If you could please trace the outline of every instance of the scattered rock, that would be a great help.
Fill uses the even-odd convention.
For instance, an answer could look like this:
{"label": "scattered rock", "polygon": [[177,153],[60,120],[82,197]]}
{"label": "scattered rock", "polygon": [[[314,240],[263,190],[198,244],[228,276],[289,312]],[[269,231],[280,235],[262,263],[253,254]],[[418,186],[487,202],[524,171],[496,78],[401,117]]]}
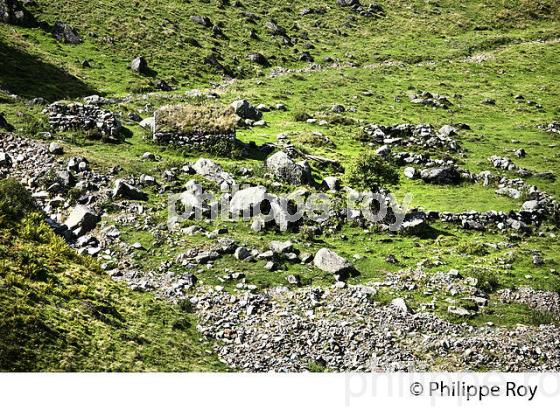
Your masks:
{"label": "scattered rock", "polygon": [[122,179],[116,179],[112,193],[112,198],[117,199],[122,198],[120,199],[139,200],[144,201],[148,199],[148,195],[137,188],[129,184]]}
{"label": "scattered rock", "polygon": [[66,220],[65,224],[68,228],[76,233],[78,230],[80,236],[94,229],[100,218],[90,207],[81,205],[77,205],[79,206],[74,207],[69,216]]}
{"label": "scattered rock", "polygon": [[403,314],[406,314],[410,313],[410,309],[403,298],[396,298],[391,301],[391,305],[395,307],[399,312]]}
{"label": "scattered rock", "polygon": [[267,158],[266,162],[267,168],[278,178],[293,185],[312,184],[314,182],[309,165],[305,162],[294,162],[284,151],[279,151],[268,158]]}
{"label": "scattered rock", "polygon": [[201,25],[208,28],[212,27],[213,25],[209,17],[205,16],[194,15],[190,17],[191,21],[192,21],[197,24]]}
{"label": "scattered rock", "polygon": [[58,41],[70,44],[74,44],[74,45],[82,43],[83,41],[74,28],[67,24],[59,21],[57,21],[54,25],[52,29],[52,33]]}
{"label": "scattered rock", "polygon": [[21,26],[24,27],[37,27],[37,21],[33,15],[28,11],[20,1],[16,0],[0,0],[0,22],[3,23]]}
{"label": "scattered rock", "polygon": [[424,182],[434,184],[455,184],[460,182],[461,176],[457,169],[453,167],[439,167],[437,168],[430,168],[421,170],[420,177]]}
{"label": "scattered rock", "polygon": [[292,242],[288,240],[289,241],[274,241],[270,242],[269,247],[275,254],[280,254],[278,255],[284,254],[291,251],[293,248],[293,244]]}
{"label": "scattered rock", "polygon": [[63,147],[58,144],[54,142],[49,145],[49,152],[54,155],[62,155],[64,152]]}
{"label": "scattered rock", "polygon": [[231,102],[231,106],[239,117],[243,119],[247,119],[257,121],[262,118],[262,113],[260,112],[247,101],[248,100],[237,100],[232,103]]}
{"label": "scattered rock", "polygon": [[351,263],[346,259],[338,255],[332,250],[326,248],[322,248],[315,254],[314,261],[314,266],[323,271],[333,274],[337,281],[342,281],[348,278],[350,274],[355,272],[355,269]]}
{"label": "scattered rock", "polygon": [[266,67],[270,65],[268,61],[265,56],[259,53],[252,53],[248,55],[248,59],[253,63]]}
{"label": "scattered rock", "polygon": [[134,71],[138,73],[143,75],[147,75],[149,72],[148,64],[146,59],[142,56],[138,56],[133,59],[130,65],[130,68]]}

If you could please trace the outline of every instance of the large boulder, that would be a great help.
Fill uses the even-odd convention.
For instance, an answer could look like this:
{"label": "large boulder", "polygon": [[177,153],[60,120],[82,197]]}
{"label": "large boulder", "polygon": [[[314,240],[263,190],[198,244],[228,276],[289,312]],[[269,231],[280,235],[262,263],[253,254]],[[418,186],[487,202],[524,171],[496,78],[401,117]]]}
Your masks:
{"label": "large boulder", "polygon": [[430,168],[424,169],[420,172],[420,176],[423,181],[427,183],[436,184],[455,184],[460,182],[461,176],[459,172],[456,168],[452,167],[439,167],[435,168]]}
{"label": "large boulder", "polygon": [[334,275],[336,280],[339,281],[347,279],[351,273],[356,271],[352,264],[346,259],[340,256],[333,251],[327,248],[321,248],[315,255],[313,262],[315,266],[322,271],[330,273]]}
{"label": "large boulder", "polygon": [[0,0],[0,22],[3,23],[16,25],[26,27],[37,27],[37,22],[34,16],[24,7],[20,1],[16,0]]}
{"label": "large boulder", "polygon": [[146,75],[149,71],[147,60],[142,56],[138,56],[131,61],[130,67],[132,70],[140,74]]}
{"label": "large boulder", "polygon": [[213,26],[212,22],[209,17],[206,16],[194,15],[190,17],[191,21],[192,21],[197,24],[201,25],[208,28]]}
{"label": "large boulder", "polygon": [[250,61],[256,64],[267,67],[268,65],[269,67],[269,63],[265,56],[260,53],[252,53],[248,55],[249,62]]}
{"label": "large boulder", "polygon": [[237,100],[232,103],[231,102],[231,106],[235,112],[240,118],[258,121],[262,118],[262,113],[256,109],[253,105],[250,104],[247,100],[241,99],[242,100]]}
{"label": "large boulder", "polygon": [[235,192],[230,202],[230,212],[234,215],[240,215],[248,217],[254,216],[256,214],[263,213],[268,214],[270,208],[269,197],[264,186],[256,186],[243,189]]}
{"label": "large boulder", "polygon": [[79,205],[74,207],[69,216],[64,223],[68,228],[73,231],[79,236],[94,229],[99,221],[99,217],[89,206]]}
{"label": "large boulder", "polygon": [[405,234],[419,236],[423,236],[429,228],[429,227],[425,219],[419,218],[412,218],[414,219],[403,222],[400,228],[400,232]]}
{"label": "large boulder", "polygon": [[219,184],[226,184],[229,186],[233,185],[235,182],[231,174],[224,171],[222,167],[211,160],[206,158],[199,158],[192,166],[196,173],[215,182]]}
{"label": "large boulder", "polygon": [[76,31],[76,29],[65,23],[58,21],[54,24],[52,29],[52,33],[58,41],[70,44],[74,44],[74,45],[82,43],[83,41]]}
{"label": "large boulder", "polygon": [[112,192],[112,196],[115,200],[119,198],[133,200],[144,200],[144,201],[148,199],[148,195],[137,188],[127,183],[123,179],[119,179],[115,181],[115,184]]}
{"label": "large boulder", "polygon": [[275,240],[277,241],[271,241],[269,245],[270,250],[271,250],[276,254],[282,254],[293,251],[293,242],[289,240],[287,241],[279,241]]}
{"label": "large boulder", "polygon": [[309,165],[305,162],[294,162],[284,151],[280,151],[267,158],[266,163],[267,167],[276,177],[294,185],[311,184],[314,182]]}

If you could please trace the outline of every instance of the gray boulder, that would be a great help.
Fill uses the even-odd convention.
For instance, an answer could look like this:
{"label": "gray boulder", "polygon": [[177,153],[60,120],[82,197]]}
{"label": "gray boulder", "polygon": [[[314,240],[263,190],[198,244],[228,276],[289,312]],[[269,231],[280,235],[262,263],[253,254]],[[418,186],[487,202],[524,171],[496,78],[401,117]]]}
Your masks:
{"label": "gray boulder", "polygon": [[269,198],[266,191],[266,188],[262,186],[256,186],[243,189],[235,192],[230,202],[230,210],[233,215],[241,215],[249,217],[259,212],[267,213],[269,209],[265,209],[269,204]]}
{"label": "gray boulder", "polygon": [[436,168],[430,168],[424,169],[420,172],[420,176],[423,181],[427,183],[436,184],[455,184],[460,182],[461,176],[459,172],[456,168],[452,167],[440,167]]}
{"label": "gray boulder", "polygon": [[305,162],[294,162],[284,151],[279,151],[268,158],[266,161],[267,168],[278,178],[293,185],[311,184],[313,183],[313,179],[309,165]]}
{"label": "gray boulder", "polygon": [[234,184],[234,180],[232,176],[228,173],[224,171],[222,167],[209,159],[203,158],[199,158],[192,166],[192,167],[196,173],[209,179],[219,184],[225,183],[230,186]]}
{"label": "gray boulder", "polygon": [[78,236],[85,233],[90,231],[95,228],[100,218],[89,206],[79,205],[74,207],[69,216],[64,223],[70,230],[74,231],[78,230]]}
{"label": "gray boulder", "polygon": [[252,255],[246,247],[239,247],[235,249],[234,254],[234,258],[238,260],[244,260],[250,257]]}
{"label": "gray boulder", "polygon": [[425,233],[428,228],[428,225],[424,219],[416,218],[409,221],[403,222],[400,229],[402,233],[412,235],[421,236]]}
{"label": "gray boulder", "polygon": [[341,183],[339,178],[333,176],[329,176],[324,178],[322,182],[322,186],[326,189],[333,191],[338,191],[341,187]]}
{"label": "gray boulder", "polygon": [[325,272],[332,273],[337,281],[341,281],[347,279],[351,273],[355,272],[355,269],[351,263],[346,259],[340,256],[330,249],[325,248],[321,248],[315,255],[313,262],[315,267]]}
{"label": "gray boulder", "polygon": [[132,70],[140,74],[147,74],[149,71],[147,60],[142,56],[138,56],[131,61],[130,67]]}
{"label": "gray boulder", "polygon": [[59,21],[57,21],[54,25],[52,29],[52,34],[58,41],[70,44],[74,44],[74,45],[82,43],[83,41],[74,28],[67,24]]}
{"label": "gray boulder", "polygon": [[242,100],[237,100],[231,103],[230,107],[231,106],[239,117],[243,119],[247,119],[257,121],[262,118],[262,113],[256,109],[253,105],[250,104],[247,100],[241,99]]}
{"label": "gray boulder", "polygon": [[190,17],[191,21],[192,21],[197,24],[201,25],[208,28],[213,26],[213,25],[209,17],[205,16],[194,15]]}
{"label": "gray boulder", "polygon": [[405,314],[410,313],[410,309],[403,298],[396,298],[391,301],[391,305],[397,309],[401,314]]}
{"label": "gray boulder", "polygon": [[248,55],[248,60],[252,62],[253,63],[266,67],[270,65],[268,61],[265,56],[260,53],[252,53]]}
{"label": "gray boulder", "polygon": [[275,254],[283,254],[288,252],[292,250],[293,248],[293,244],[292,242],[288,240],[289,241],[274,241],[270,242],[269,247]]}
{"label": "gray boulder", "polygon": [[21,26],[24,27],[37,27],[37,21],[33,15],[28,11],[20,1],[16,0],[0,0],[0,22],[3,23]]}
{"label": "gray boulder", "polygon": [[404,174],[407,178],[412,179],[413,179],[417,176],[416,169],[413,167],[406,167],[404,170]]}
{"label": "gray boulder", "polygon": [[112,198],[116,199],[120,198],[123,199],[136,200],[140,200],[144,201],[148,199],[148,195],[137,188],[127,183],[121,179],[117,179],[115,183],[112,193]]}
{"label": "gray boulder", "polygon": [[49,145],[49,152],[54,155],[62,155],[64,152],[63,147],[58,144],[54,142]]}

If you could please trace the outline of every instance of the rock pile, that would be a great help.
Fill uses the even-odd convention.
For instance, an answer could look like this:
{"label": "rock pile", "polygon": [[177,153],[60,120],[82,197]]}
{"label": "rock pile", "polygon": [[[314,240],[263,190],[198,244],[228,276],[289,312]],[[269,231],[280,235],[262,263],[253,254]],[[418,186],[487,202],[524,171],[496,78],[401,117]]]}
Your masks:
{"label": "rock pile", "polygon": [[432,107],[439,108],[448,109],[452,104],[446,96],[435,94],[425,91],[418,94],[415,94],[410,97],[411,102],[415,104],[427,105]]}
{"label": "rock pile", "polygon": [[20,1],[16,0],[0,0],[0,22],[3,23],[17,25],[25,27],[36,27],[38,23],[34,16],[26,9]]}
{"label": "rock pile", "polygon": [[[74,243],[77,238],[92,230],[97,224],[101,212],[97,204],[109,198],[107,189],[110,180],[108,176],[90,170],[86,159],[79,157],[72,157],[67,160],[60,159],[50,151],[51,146],[9,134],[3,134],[0,139],[0,165],[2,177],[9,176],[18,180],[31,191],[34,199],[48,216],[47,222],[54,230],[68,241]],[[71,189],[77,204],[72,208],[66,194]],[[10,166],[4,168],[3,163]]]}
{"label": "rock pile", "polygon": [[412,125],[414,124],[400,124],[392,126],[385,126],[377,124],[369,124],[363,128],[362,136],[362,140],[369,142],[391,146],[415,146],[423,148],[440,148],[455,152],[459,151],[459,144],[452,136],[456,134],[456,128],[449,126],[444,126],[437,133],[432,125],[428,124]]}
{"label": "rock pile", "polygon": [[362,5],[359,0],[337,0],[337,5],[348,8],[364,17],[381,17],[385,16],[385,12],[383,8],[380,4],[376,3],[372,3],[366,6]]}
{"label": "rock pile", "polygon": [[197,309],[200,320],[198,328],[205,336],[219,341],[216,351],[227,364],[242,371],[267,372],[305,371],[316,365],[335,371],[410,371],[443,370],[430,357],[447,357],[445,370],[475,370],[480,368],[506,371],[543,370],[557,371],[560,367],[560,342],[557,338],[557,327],[549,325],[538,328],[522,327],[509,330],[486,326],[476,328],[466,325],[455,325],[440,319],[430,313],[411,314],[394,305],[382,306],[375,302],[376,288],[371,286],[349,286],[345,288],[307,288],[295,291],[280,287],[263,293],[244,291],[231,294],[220,289],[208,289],[189,300]]}
{"label": "rock pile", "polygon": [[547,132],[553,133],[560,134],[560,122],[552,122],[552,123],[539,126],[539,128]]}
{"label": "rock pile", "polygon": [[48,120],[52,128],[60,131],[79,130],[87,131],[92,133],[92,137],[99,137],[111,142],[117,142],[122,140],[122,125],[120,121],[113,112],[103,109],[96,105],[90,104],[84,104],[75,102],[67,104],[63,102],[55,102],[47,107],[43,112],[48,115]]}
{"label": "rock pile", "polygon": [[489,158],[489,160],[495,168],[497,168],[509,171],[515,172],[520,175],[524,177],[529,177],[534,174],[526,169],[522,168],[518,166],[510,159],[505,157],[501,157],[494,155]]}

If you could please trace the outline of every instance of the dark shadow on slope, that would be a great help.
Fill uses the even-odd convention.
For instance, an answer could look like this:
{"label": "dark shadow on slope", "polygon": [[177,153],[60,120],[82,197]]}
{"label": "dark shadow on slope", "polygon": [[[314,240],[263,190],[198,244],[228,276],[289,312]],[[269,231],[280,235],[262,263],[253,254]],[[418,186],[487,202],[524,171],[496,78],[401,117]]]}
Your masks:
{"label": "dark shadow on slope", "polygon": [[0,40],[0,88],[25,98],[42,97],[51,102],[60,99],[81,97],[96,94],[96,91],[77,78],[59,68],[21,50],[6,44]]}

